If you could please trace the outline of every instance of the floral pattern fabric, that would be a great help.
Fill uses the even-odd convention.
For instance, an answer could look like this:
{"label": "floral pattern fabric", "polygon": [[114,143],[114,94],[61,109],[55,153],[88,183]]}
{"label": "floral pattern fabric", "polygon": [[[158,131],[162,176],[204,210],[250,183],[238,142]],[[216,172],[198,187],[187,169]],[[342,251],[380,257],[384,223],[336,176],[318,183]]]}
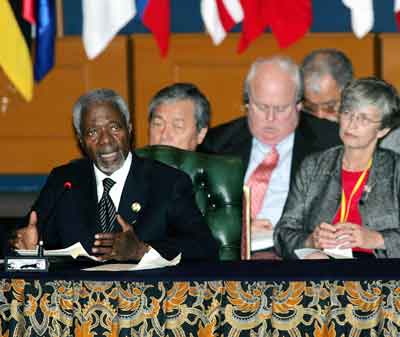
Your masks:
{"label": "floral pattern fabric", "polygon": [[116,282],[67,281],[63,280],[50,281],[13,279],[2,279],[0,286],[0,336],[75,336],[79,337],[150,336],[198,337],[283,336],[331,337],[342,336],[398,336],[400,332],[400,281],[356,281],[258,282],[215,281],[211,282]]}

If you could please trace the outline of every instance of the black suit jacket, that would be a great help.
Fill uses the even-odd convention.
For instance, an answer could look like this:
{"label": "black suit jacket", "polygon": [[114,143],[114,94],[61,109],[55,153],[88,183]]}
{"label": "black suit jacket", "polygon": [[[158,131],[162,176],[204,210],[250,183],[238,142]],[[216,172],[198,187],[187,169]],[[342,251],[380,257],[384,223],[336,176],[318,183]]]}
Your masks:
{"label": "black suit jacket", "polygon": [[[301,162],[307,155],[317,151],[321,151],[341,143],[338,133],[338,124],[325,120],[320,119],[305,113],[301,113],[298,127],[295,132],[291,173],[291,182]],[[252,136],[249,129],[246,116],[213,128],[209,130],[204,141],[198,148],[199,152],[226,154],[240,156],[247,168],[249,162],[252,144]]]}
{"label": "black suit jacket", "polygon": [[[118,213],[131,225],[140,239],[148,243],[166,258],[172,258],[181,252],[184,259],[198,259],[217,258],[217,244],[196,205],[190,178],[183,172],[152,160],[140,158],[133,154],[132,164],[121,197]],[[93,164],[89,159],[80,159],[63,166],[54,169],[51,173],[33,208],[39,213],[39,218],[46,248],[63,248],[80,241],[87,250],[91,252],[95,233],[101,232],[100,228],[97,208],[98,202]],[[66,181],[71,181],[72,189],[63,193],[63,186]],[[138,203],[141,207],[140,211],[135,211],[131,208],[133,203]]]}

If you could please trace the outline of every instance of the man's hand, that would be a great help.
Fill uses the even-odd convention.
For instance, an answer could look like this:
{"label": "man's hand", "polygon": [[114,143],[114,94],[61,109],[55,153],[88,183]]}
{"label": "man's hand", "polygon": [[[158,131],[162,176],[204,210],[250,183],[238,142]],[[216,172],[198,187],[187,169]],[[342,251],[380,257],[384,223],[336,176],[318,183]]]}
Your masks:
{"label": "man's hand", "polygon": [[148,250],[148,246],[142,241],[140,241],[134,232],[132,227],[119,215],[117,215],[117,220],[122,229],[122,232],[116,233],[99,233],[95,235],[94,247],[92,248],[92,252],[101,255],[97,256],[102,260],[108,260],[110,259],[122,261],[127,260],[140,260]]}
{"label": "man's hand", "polygon": [[268,219],[253,219],[251,222],[251,235],[256,237],[257,233],[271,231],[273,227],[271,223]]}
{"label": "man's hand", "polygon": [[37,217],[37,213],[33,210],[30,215],[28,225],[20,229],[15,232],[15,236],[10,240],[10,245],[15,249],[35,249],[37,245],[38,241]]}

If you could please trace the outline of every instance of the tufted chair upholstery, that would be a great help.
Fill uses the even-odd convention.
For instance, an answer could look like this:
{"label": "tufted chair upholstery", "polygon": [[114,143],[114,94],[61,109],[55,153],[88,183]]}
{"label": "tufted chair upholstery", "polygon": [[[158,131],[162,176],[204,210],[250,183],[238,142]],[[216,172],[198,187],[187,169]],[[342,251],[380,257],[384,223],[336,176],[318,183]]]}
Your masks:
{"label": "tufted chair upholstery", "polygon": [[242,216],[242,189],[245,170],[240,158],[199,153],[190,151],[186,151],[171,147],[165,146],[148,146],[134,151],[140,156],[154,159],[184,171],[191,177],[194,187],[197,204],[210,228],[214,237],[218,240],[220,246],[219,251],[219,256],[220,260],[240,260],[240,254],[241,228]]}

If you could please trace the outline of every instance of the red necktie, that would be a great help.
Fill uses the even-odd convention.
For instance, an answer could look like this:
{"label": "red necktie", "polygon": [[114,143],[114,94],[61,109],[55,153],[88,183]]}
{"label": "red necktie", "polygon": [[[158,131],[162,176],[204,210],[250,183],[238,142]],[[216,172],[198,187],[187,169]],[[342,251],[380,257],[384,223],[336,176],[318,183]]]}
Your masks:
{"label": "red necktie", "polygon": [[270,151],[265,158],[257,167],[253,172],[249,178],[246,184],[250,189],[251,203],[251,219],[255,219],[257,215],[260,211],[266,194],[271,176],[273,171],[277,165],[279,158],[279,154],[274,145]]}

